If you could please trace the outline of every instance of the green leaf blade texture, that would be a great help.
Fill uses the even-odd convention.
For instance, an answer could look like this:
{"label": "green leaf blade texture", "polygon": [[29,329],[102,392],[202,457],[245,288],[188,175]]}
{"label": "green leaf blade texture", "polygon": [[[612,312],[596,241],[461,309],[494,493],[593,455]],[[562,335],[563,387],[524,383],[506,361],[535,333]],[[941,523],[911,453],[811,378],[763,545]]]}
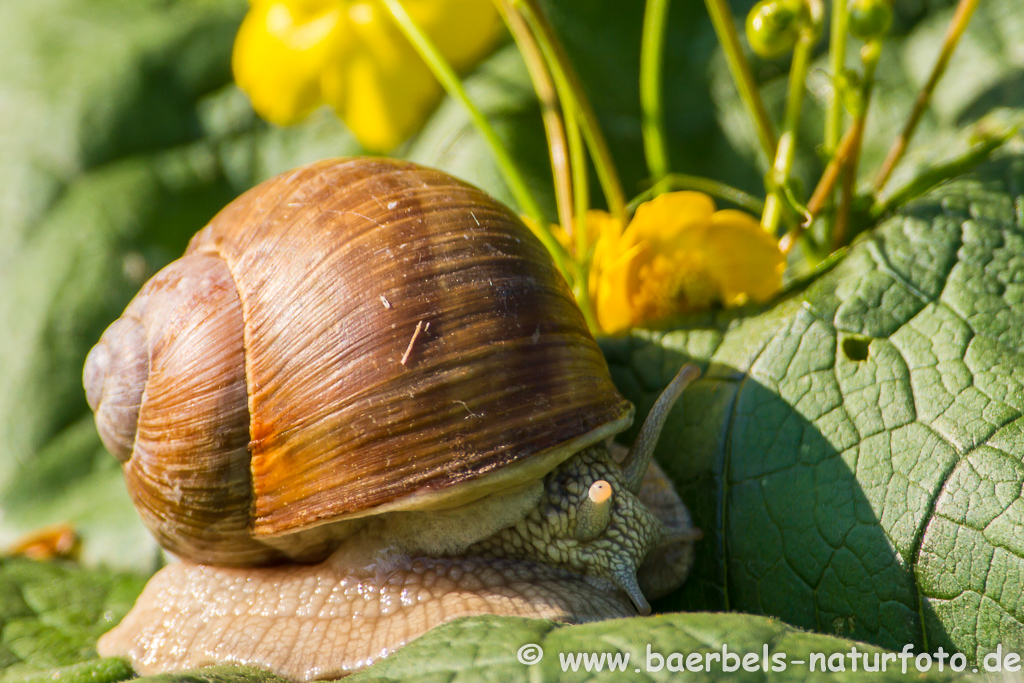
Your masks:
{"label": "green leaf blade texture", "polygon": [[0,680],[4,683],[29,683],[40,679],[106,683],[125,679],[132,675],[131,666],[119,659],[96,660],[95,643],[97,638],[114,625],[127,613],[145,582],[142,577],[103,570],[89,570],[70,563],[41,562],[19,559],[1,559],[0,564]]}
{"label": "green leaf blade texture", "polygon": [[[699,548],[697,570],[686,586],[662,605],[667,608],[727,609],[772,615],[803,628],[848,636],[897,650],[909,642],[918,650],[961,651],[974,662],[1001,643],[1004,649],[1024,648],[1024,360],[1024,230],[1019,213],[1024,187],[1024,159],[1008,156],[911,204],[855,244],[845,261],[802,292],[755,318],[685,320],[678,331],[642,333],[604,345],[626,395],[644,409],[680,363],[691,359],[707,367],[706,376],[693,387],[658,453],[708,537]],[[698,334],[718,339],[710,352],[692,344]]]}
{"label": "green leaf blade texture", "polygon": [[[907,680],[898,660],[886,662],[886,672],[865,672],[859,653],[868,653],[870,666],[884,654],[880,649],[844,639],[801,631],[773,619],[741,614],[688,613],[615,620],[575,626],[559,625],[544,621],[515,618],[479,617],[463,618],[437,628],[396,653],[347,679],[355,683],[394,683],[408,680],[445,682],[494,681],[514,683],[542,680],[557,681],[685,680],[690,681],[748,680],[755,681],[896,681]],[[942,674],[934,666],[929,672],[918,674],[910,663],[908,673],[921,681],[962,680],[970,676],[952,673],[947,666]],[[754,654],[757,661],[753,671],[742,668],[742,658],[729,663],[738,668],[723,673],[723,647],[739,656]],[[538,644],[544,652],[539,662],[527,667],[516,659],[520,647]],[[592,662],[590,670],[577,658],[575,670],[567,657],[582,654],[607,655],[600,671]],[[701,669],[678,671],[690,655],[698,655]],[[842,658],[845,671],[821,672],[821,659],[836,665]],[[850,656],[853,647],[858,653],[857,671],[853,672]],[[619,670],[610,670],[608,657],[619,656]],[[810,671],[811,653],[818,654],[815,673]]]}

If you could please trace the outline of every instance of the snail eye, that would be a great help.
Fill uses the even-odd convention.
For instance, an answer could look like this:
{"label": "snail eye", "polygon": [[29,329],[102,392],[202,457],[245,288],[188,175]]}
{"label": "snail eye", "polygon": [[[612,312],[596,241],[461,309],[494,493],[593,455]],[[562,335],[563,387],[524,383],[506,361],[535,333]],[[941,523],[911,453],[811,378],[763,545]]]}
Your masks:
{"label": "snail eye", "polygon": [[588,499],[593,503],[599,505],[605,504],[611,498],[612,492],[612,487],[610,483],[604,480],[596,480],[590,487],[588,493]]}
{"label": "snail eye", "polygon": [[573,536],[580,542],[589,542],[600,536],[606,529],[610,521],[613,486],[607,480],[597,480],[591,484],[586,497],[581,504],[578,513]]}

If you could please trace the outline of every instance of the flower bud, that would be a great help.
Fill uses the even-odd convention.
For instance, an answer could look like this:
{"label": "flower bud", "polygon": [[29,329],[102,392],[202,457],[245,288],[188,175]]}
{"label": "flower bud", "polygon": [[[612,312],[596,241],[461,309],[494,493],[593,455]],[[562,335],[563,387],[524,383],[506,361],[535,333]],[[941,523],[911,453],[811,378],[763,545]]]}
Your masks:
{"label": "flower bud", "polygon": [[854,36],[866,40],[878,38],[884,35],[890,27],[893,19],[893,12],[891,0],[851,0],[848,6],[850,31]]}
{"label": "flower bud", "polygon": [[749,44],[757,55],[768,59],[780,57],[793,50],[802,30],[811,24],[811,13],[806,0],[763,0],[754,6],[748,15],[746,25],[746,33]]}

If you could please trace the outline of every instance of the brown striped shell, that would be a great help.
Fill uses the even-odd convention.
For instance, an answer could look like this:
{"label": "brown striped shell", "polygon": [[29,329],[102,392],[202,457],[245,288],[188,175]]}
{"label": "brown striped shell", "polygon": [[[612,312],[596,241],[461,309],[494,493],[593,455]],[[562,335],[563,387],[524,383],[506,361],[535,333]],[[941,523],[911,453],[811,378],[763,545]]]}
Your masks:
{"label": "brown striped shell", "polygon": [[[349,159],[318,162],[264,182],[232,202],[193,238],[185,255],[152,278],[90,353],[83,375],[103,443],[122,461],[130,492],[145,522],[168,551],[204,563],[239,565],[273,562],[281,553],[263,540],[299,534],[331,522],[389,511],[452,506],[544,474],[573,453],[629,426],[633,410],[614,388],[605,363],[567,287],[542,246],[510,211],[477,189],[435,170],[386,159]],[[314,538],[307,550],[287,553],[307,560],[321,557],[330,549]]]}

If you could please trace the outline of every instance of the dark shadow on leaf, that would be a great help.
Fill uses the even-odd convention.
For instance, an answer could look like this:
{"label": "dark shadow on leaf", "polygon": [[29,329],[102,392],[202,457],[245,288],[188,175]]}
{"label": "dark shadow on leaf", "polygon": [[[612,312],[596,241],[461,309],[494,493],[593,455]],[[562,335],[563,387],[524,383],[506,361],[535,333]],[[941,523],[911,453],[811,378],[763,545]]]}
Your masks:
{"label": "dark shadow on leaf", "polygon": [[982,118],[997,108],[1011,108],[1024,109],[1024,73],[1017,72],[1009,75],[993,84],[986,90],[979,95],[975,99],[960,115],[957,120],[957,126],[966,126]]}
{"label": "dark shadow on leaf", "polygon": [[[839,451],[826,436],[774,387],[769,387],[732,365],[708,363],[684,351],[674,351],[662,336],[649,341],[633,337],[628,352],[636,368],[638,357],[661,369],[666,380],[685,362],[700,363],[705,375],[688,388],[665,428],[655,457],[673,480],[705,538],[698,544],[694,572],[681,589],[654,604],[655,611],[734,611],[768,615],[808,630],[846,637],[897,650],[910,643],[918,653],[941,644],[950,652],[950,640],[938,618],[923,615],[913,567],[898,555],[856,474],[859,444]],[[615,349],[604,342],[618,384],[637,407],[639,423],[660,390],[639,372],[623,369],[615,363],[625,341],[619,339]],[[836,363],[864,364],[869,340],[854,336],[855,358],[846,358],[840,347]],[[679,347],[700,346],[699,336],[719,334],[714,329],[685,330]]]}

